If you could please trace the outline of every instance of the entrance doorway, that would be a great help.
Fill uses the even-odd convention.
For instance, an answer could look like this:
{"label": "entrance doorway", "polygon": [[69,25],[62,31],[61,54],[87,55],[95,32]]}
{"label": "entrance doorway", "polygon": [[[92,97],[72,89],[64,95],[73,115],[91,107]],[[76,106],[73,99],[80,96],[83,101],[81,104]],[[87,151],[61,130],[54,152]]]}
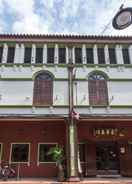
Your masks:
{"label": "entrance doorway", "polygon": [[102,175],[114,175],[119,174],[119,161],[118,150],[118,146],[116,142],[100,142],[96,144],[96,164],[97,174]]}

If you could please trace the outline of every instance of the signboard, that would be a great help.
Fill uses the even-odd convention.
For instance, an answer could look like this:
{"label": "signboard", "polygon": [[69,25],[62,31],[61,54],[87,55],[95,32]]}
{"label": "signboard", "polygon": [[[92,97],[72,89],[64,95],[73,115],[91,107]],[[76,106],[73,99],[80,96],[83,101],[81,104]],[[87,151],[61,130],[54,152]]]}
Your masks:
{"label": "signboard", "polygon": [[121,30],[126,28],[132,24],[132,8],[128,8],[130,7],[126,8],[122,8],[114,17],[112,23],[113,27],[118,30]]}

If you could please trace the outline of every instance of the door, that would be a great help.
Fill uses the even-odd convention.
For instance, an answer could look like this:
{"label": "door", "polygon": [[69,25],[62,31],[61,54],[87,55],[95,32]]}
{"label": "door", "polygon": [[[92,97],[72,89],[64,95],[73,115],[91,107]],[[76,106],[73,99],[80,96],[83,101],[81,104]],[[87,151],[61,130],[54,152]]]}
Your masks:
{"label": "door", "polygon": [[80,159],[82,168],[83,175],[84,177],[91,176],[96,176],[96,147],[94,142],[87,141],[89,142],[79,144]]}
{"label": "door", "polygon": [[118,150],[118,146],[116,142],[101,142],[96,144],[96,164],[97,174],[101,174],[105,175],[110,174],[119,174],[119,161]]}

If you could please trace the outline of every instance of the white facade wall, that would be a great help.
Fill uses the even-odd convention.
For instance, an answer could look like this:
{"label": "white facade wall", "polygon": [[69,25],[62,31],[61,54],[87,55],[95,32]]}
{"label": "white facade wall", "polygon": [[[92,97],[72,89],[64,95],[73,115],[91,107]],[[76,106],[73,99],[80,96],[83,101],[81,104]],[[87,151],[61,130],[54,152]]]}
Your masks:
{"label": "white facade wall", "polygon": [[[14,66],[9,66],[5,65],[7,58],[8,47],[5,43],[2,59],[2,65],[0,67],[0,114],[39,114],[62,114],[66,116],[68,115],[68,106],[69,100],[68,91],[68,70],[66,66],[57,66],[58,62],[58,45],[55,46],[55,66],[50,66],[46,65],[47,61],[47,44],[43,43],[43,66],[34,66],[35,62],[35,50],[36,46],[33,44],[32,51],[32,66],[23,66],[22,64],[24,61],[24,44],[16,45],[16,49],[14,62]],[[132,114],[132,67],[127,67],[123,65],[122,50],[120,46],[116,46],[116,52],[117,62],[119,65],[113,67],[109,65],[102,67],[98,65],[97,45],[94,45],[94,63],[97,65],[91,67],[86,65],[86,45],[83,44],[82,49],[83,67],[77,67],[75,71],[75,79],[73,83],[74,104],[76,109],[79,113],[86,114]],[[32,107],[33,97],[34,76],[38,72],[43,70],[51,72],[54,76],[53,89],[53,106],[51,107],[36,108]],[[89,103],[88,80],[89,74],[94,71],[99,71],[105,73],[108,77],[108,89],[109,107],[103,108],[94,108],[90,107]],[[109,64],[108,46],[106,44],[105,49],[105,54],[106,64]],[[72,51],[72,55],[73,63],[75,63],[75,49],[73,46]],[[68,47],[66,50],[66,63],[68,63]],[[10,108],[7,106],[15,106]],[[25,106],[25,108],[21,107],[22,106]],[[20,107],[15,107],[16,106],[20,106]],[[19,65],[16,64],[19,63]]]}

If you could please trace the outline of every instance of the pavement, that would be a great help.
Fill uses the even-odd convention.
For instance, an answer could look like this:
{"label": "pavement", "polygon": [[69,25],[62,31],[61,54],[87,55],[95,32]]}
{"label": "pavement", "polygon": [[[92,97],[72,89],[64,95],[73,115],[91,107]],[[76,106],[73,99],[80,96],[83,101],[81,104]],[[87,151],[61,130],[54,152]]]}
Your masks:
{"label": "pavement", "polygon": [[38,178],[23,178],[18,180],[14,179],[10,179],[6,181],[4,181],[0,180],[0,184],[71,184],[69,183],[74,184],[132,184],[132,178],[127,178],[121,177],[119,178],[85,178],[78,182],[57,182],[57,180],[55,179]]}

